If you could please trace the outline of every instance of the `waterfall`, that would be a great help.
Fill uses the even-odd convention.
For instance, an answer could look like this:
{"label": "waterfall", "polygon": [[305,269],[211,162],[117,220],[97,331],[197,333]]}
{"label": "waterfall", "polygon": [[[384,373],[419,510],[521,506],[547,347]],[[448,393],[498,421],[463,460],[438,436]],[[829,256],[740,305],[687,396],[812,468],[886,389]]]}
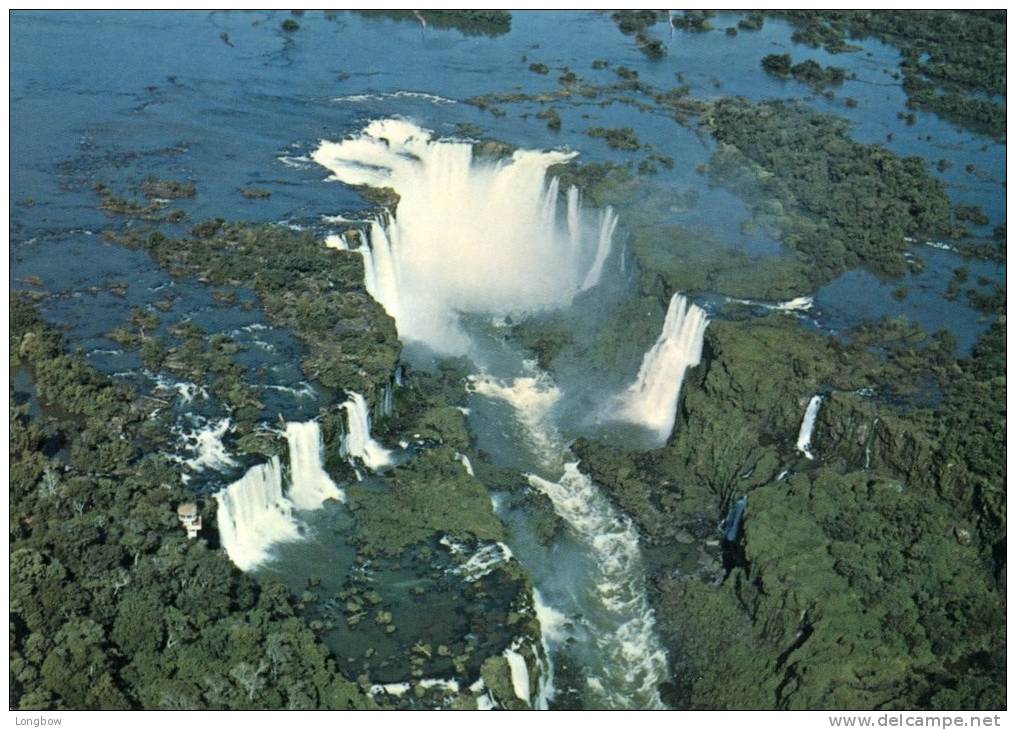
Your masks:
{"label": "waterfall", "polygon": [[865,449],[865,462],[864,466],[865,470],[870,469],[872,460],[873,445],[877,434],[877,428],[880,422],[880,418],[876,416],[871,424],[869,436],[866,440]]}
{"label": "waterfall", "polygon": [[681,294],[674,294],[670,302],[661,334],[655,343],[645,355],[635,382],[621,395],[616,417],[642,425],[654,433],[657,441],[661,445],[666,442],[672,432],[683,379],[687,369],[700,363],[705,330],[708,323],[705,311],[690,302]]}
{"label": "waterfall", "polygon": [[268,559],[270,547],[278,543],[298,540],[300,536],[298,523],[293,516],[293,505],[282,493],[282,468],[277,456],[268,463],[250,468],[243,477],[215,495],[218,506],[217,521],[221,541],[231,560],[243,571],[249,570]]}
{"label": "waterfall", "polygon": [[470,476],[476,476],[470,460],[466,455],[456,451],[455,455],[455,459],[460,462],[463,466],[466,472]]}
{"label": "waterfall", "polygon": [[581,291],[587,290],[597,285],[602,275],[604,265],[610,253],[614,232],[618,223],[618,218],[609,205],[601,214],[601,220],[597,240],[596,255],[581,287]]}
{"label": "waterfall", "polygon": [[289,489],[283,494],[283,472],[279,457],[274,457],[267,463],[252,467],[240,478],[214,495],[218,505],[217,521],[222,544],[233,563],[243,571],[248,571],[270,559],[273,545],[302,539],[301,525],[294,515],[294,510],[318,510],[327,499],[344,500],[344,495],[324,470],[322,463],[323,446],[319,424],[315,420],[303,423],[293,422],[285,424],[290,464]]}
{"label": "waterfall", "polygon": [[[569,306],[578,293],[598,285],[611,258],[618,218],[611,208],[597,213],[584,208],[578,188],[562,191],[559,178],[547,175],[549,167],[572,160],[576,153],[518,150],[507,160],[474,159],[471,144],[441,138],[403,119],[372,121],[361,133],[339,142],[322,141],[311,157],[341,183],[393,189],[400,197],[396,210],[380,214],[370,224],[366,243],[356,249],[364,259],[366,289],[395,320],[401,340],[421,343],[440,355],[482,355],[460,323],[460,313],[518,318],[541,310]],[[586,679],[591,705],[632,709],[663,706],[656,686],[667,677],[666,655],[655,632],[655,619],[647,600],[636,529],[574,464],[563,464],[568,449],[552,418],[562,393],[536,366],[526,363],[520,376],[505,381],[482,371],[469,378],[472,393],[511,403],[528,447],[544,474],[560,476],[557,482],[532,474],[529,484],[545,493],[591,557],[587,593],[561,596],[582,627],[568,626],[591,637],[584,645],[592,655]],[[671,399],[665,439],[673,422],[674,406],[684,369],[698,362],[706,316],[680,298],[651,360],[633,388],[631,416],[640,421],[663,394]],[[390,463],[391,455],[371,438],[366,403],[353,393],[345,405],[349,424],[344,449],[371,469]],[[517,646],[504,653],[511,666],[515,695],[537,707],[545,707],[553,693],[553,666],[548,656],[533,696]],[[547,642],[552,632],[562,633],[562,613],[540,603],[540,619]],[[674,376],[673,359],[683,360],[670,394],[660,381]],[[696,339],[675,355],[670,339]]]}
{"label": "waterfall", "polygon": [[814,456],[811,451],[811,437],[822,400],[822,396],[816,395],[811,398],[806,409],[800,428],[796,446],[798,451],[805,455],[807,459],[812,460]]}
{"label": "waterfall", "polygon": [[572,159],[576,153],[517,150],[508,161],[475,160],[470,143],[434,138],[430,132],[402,119],[374,120],[356,137],[338,142],[322,141],[311,158],[332,172],[331,178],[348,184],[392,188],[401,196],[396,211],[379,217],[370,224],[369,243],[357,249],[365,259],[365,287],[395,320],[402,339],[423,342],[442,354],[468,354],[470,342],[458,323],[459,312],[514,316],[569,304],[577,293],[598,283],[609,254],[617,217],[610,211],[603,212],[599,223],[583,208],[577,188],[568,189],[565,220],[558,220],[559,182],[546,176],[549,167]]}
{"label": "waterfall", "polygon": [[344,494],[334,483],[324,470],[322,462],[323,445],[319,425],[315,420],[303,423],[292,422],[287,423],[286,434],[289,449],[291,486],[289,492],[289,498],[297,509],[310,510],[318,508],[329,498],[344,502]]}
{"label": "waterfall", "polygon": [[348,457],[360,459],[368,469],[375,470],[392,464],[392,453],[372,438],[370,431],[371,424],[366,399],[358,393],[350,392],[350,399],[341,406],[347,413],[347,433],[343,439],[343,447]]}
{"label": "waterfall", "polygon": [[390,380],[385,387],[384,393],[381,406],[381,410],[382,416],[387,417],[391,416],[394,412],[394,395],[392,382]]}
{"label": "waterfall", "polygon": [[504,649],[503,655],[508,662],[513,690],[516,696],[527,704],[530,704],[530,681],[528,668],[524,657],[512,648]]}
{"label": "waterfall", "polygon": [[590,632],[605,660],[587,668],[587,683],[598,692],[607,708],[656,709],[664,707],[656,686],[667,676],[667,659],[655,632],[655,616],[646,598],[641,555],[636,528],[627,517],[620,516],[588,476],[580,472],[576,462],[565,465],[564,475],[556,482],[529,474],[529,483],[550,498],[555,510],[587,546],[595,561],[597,573],[592,582],[595,600],[606,608],[600,624],[589,626]]}

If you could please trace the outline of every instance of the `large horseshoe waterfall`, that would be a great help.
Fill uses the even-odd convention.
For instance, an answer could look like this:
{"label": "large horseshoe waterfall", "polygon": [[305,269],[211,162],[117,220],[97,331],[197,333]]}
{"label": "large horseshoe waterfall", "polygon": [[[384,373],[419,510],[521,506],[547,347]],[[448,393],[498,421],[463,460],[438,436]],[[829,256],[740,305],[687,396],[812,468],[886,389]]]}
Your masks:
{"label": "large horseshoe waterfall", "polygon": [[547,169],[575,157],[571,153],[518,150],[506,161],[477,160],[468,142],[435,139],[431,133],[407,121],[390,119],[370,123],[361,134],[340,142],[322,142],[311,158],[331,171],[334,179],[344,183],[394,189],[400,195],[396,211],[371,222],[368,245],[362,246],[367,290],[395,317],[402,338],[422,342],[441,353],[462,354],[470,350],[470,341],[458,323],[459,313],[514,314],[567,305],[578,292],[596,285],[609,258],[616,217],[609,208],[596,215],[582,208],[576,188],[568,191],[565,216],[559,210],[559,187],[556,179],[547,180]]}

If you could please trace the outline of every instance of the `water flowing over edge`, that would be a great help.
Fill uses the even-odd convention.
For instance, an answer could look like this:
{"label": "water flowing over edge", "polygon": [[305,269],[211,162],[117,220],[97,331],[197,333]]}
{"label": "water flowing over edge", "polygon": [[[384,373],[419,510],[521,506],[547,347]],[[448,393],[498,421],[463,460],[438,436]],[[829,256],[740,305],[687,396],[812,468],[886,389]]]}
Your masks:
{"label": "water flowing over edge", "polygon": [[[471,354],[472,343],[457,321],[460,312],[507,315],[569,305],[576,294],[596,286],[610,257],[617,218],[611,209],[602,210],[597,224],[586,222],[578,189],[568,189],[563,220],[558,220],[559,180],[545,176],[549,167],[573,158],[573,153],[517,150],[509,161],[475,161],[470,143],[433,139],[430,132],[402,119],[372,121],[360,134],[337,143],[322,141],[310,158],[332,172],[331,179],[349,184],[393,188],[399,196],[397,212],[384,212],[371,221],[365,235],[335,235],[325,240],[328,247],[357,251],[364,259],[365,287],[395,320],[401,339],[421,341],[440,354]],[[540,463],[562,475],[557,483],[532,474],[529,482],[549,495],[556,511],[566,520],[598,564],[589,593],[600,607],[595,612],[601,624],[588,627],[596,649],[609,659],[610,671],[590,666],[586,683],[601,705],[611,707],[663,707],[657,686],[667,675],[666,655],[655,633],[655,619],[646,597],[637,533],[630,520],[620,517],[603,493],[572,464],[562,465],[563,443],[550,415],[561,394],[548,377],[533,366],[531,375],[515,379],[510,385],[483,372],[470,376],[470,391],[510,403]],[[641,392],[656,384],[657,361],[661,368],[670,365],[670,340],[685,330],[680,323],[701,319],[696,338],[683,347],[681,372],[699,360],[704,313],[692,304],[691,318],[683,296],[670,304],[680,308],[679,324],[666,327],[651,364],[643,366]],[[547,633],[540,651],[533,647],[535,657],[546,656],[535,707],[546,707],[554,692]],[[505,651],[517,697],[533,706],[528,676],[522,677],[515,645]],[[541,623],[560,615],[540,600]],[[678,380],[670,406],[677,403]],[[674,420],[671,407],[667,434]]]}
{"label": "water flowing over edge", "polygon": [[569,305],[576,294],[597,286],[610,255],[618,217],[609,207],[599,212],[599,221],[583,208],[577,188],[567,190],[565,215],[559,216],[559,184],[557,178],[546,179],[549,167],[573,159],[575,152],[517,150],[508,161],[476,159],[470,142],[434,138],[431,132],[399,118],[372,121],[360,134],[340,142],[322,141],[310,158],[331,172],[331,179],[353,185],[393,188],[399,195],[397,209],[374,217],[367,228],[367,239],[354,248],[343,236],[330,236],[327,246],[360,252],[364,259],[366,289],[395,320],[401,339],[425,343],[437,352],[450,355],[469,354],[472,343],[457,321],[461,312],[497,315],[522,314]]}
{"label": "water flowing over edge", "polygon": [[641,554],[637,531],[629,518],[620,516],[588,476],[579,471],[577,462],[566,464],[563,476],[556,482],[531,474],[527,476],[531,485],[550,498],[555,510],[589,549],[596,562],[594,597],[615,621],[612,625],[589,625],[589,633],[600,649],[612,661],[596,666],[586,666],[588,684],[610,708],[659,709],[665,707],[657,689],[668,673],[666,654],[656,635],[655,615],[646,598]]}
{"label": "water flowing over edge", "polygon": [[[532,473],[525,475],[531,486],[547,496],[558,514],[593,558],[594,571],[588,596],[598,608],[595,615],[584,616],[582,623],[596,651],[606,660],[585,668],[587,687],[595,697],[595,703],[612,708],[664,708],[657,686],[668,677],[667,656],[656,634],[655,615],[646,598],[641,551],[636,530],[630,519],[621,515],[588,476],[579,471],[577,462],[562,464],[563,442],[550,416],[561,394],[545,372],[504,382],[487,375],[472,376],[469,388],[477,394],[510,403],[531,449],[544,468],[562,474],[557,482]],[[563,630],[564,616],[541,599],[536,603],[547,650],[558,641]],[[553,685],[550,681],[546,700],[553,698]],[[553,666],[546,668],[552,681]]]}
{"label": "water flowing over edge", "polygon": [[708,322],[705,311],[676,292],[670,300],[662,331],[654,345],[645,353],[637,378],[612,406],[618,406],[610,417],[639,424],[653,433],[660,446],[669,439],[673,429],[680,392],[686,371],[700,363],[705,332]]}
{"label": "water flowing over edge", "polygon": [[814,460],[814,456],[811,450],[811,445],[812,434],[820,407],[823,399],[821,395],[815,395],[810,400],[806,409],[801,425],[796,445],[797,450],[810,460]]}
{"label": "water flowing over edge", "polygon": [[290,460],[289,492],[284,493],[283,469],[279,457],[274,457],[267,463],[251,467],[241,478],[215,494],[218,507],[218,526],[222,544],[230,558],[240,570],[249,571],[271,558],[272,546],[301,539],[304,528],[293,512],[320,508],[326,500],[344,501],[345,495],[324,471],[322,459],[322,442],[319,424],[314,420],[304,423],[288,423],[286,431]]}

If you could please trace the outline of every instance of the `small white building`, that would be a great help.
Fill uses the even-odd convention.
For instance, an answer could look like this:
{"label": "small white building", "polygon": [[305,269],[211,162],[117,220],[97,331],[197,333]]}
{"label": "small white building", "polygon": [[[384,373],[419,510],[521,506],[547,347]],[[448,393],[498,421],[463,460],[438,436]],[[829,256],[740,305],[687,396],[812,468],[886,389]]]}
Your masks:
{"label": "small white building", "polygon": [[202,522],[196,503],[184,503],[179,505],[177,511],[179,520],[185,529],[189,539],[195,539],[202,528]]}

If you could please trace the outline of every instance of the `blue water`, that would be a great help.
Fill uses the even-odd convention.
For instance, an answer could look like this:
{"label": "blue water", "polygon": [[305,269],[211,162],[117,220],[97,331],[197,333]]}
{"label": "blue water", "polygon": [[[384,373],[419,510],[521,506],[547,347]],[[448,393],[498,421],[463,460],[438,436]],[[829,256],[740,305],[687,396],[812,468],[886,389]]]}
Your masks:
{"label": "blue water", "polygon": [[[762,30],[727,38],[721,30],[736,23],[739,13],[719,13],[708,33],[669,32],[662,22],[650,31],[667,44],[667,57],[649,61],[603,12],[516,12],[508,34],[492,38],[420,26],[414,23],[340,12],[333,21],[316,11],[299,18],[300,30],[288,34],[278,26],[287,14],[266,12],[15,12],[11,36],[11,182],[12,278],[40,275],[50,290],[78,290],[102,281],[126,280],[129,296],[116,302],[100,295],[43,304],[50,316],[75,327],[73,336],[87,347],[122,310],[146,301],[148,282],[140,256],[117,252],[97,235],[104,227],[126,225],[99,212],[92,184],[107,181],[121,194],[150,174],[197,182],[198,198],[173,202],[195,222],[213,216],[320,227],[322,215],[362,208],[358,194],[324,181],[321,169],[300,159],[321,139],[350,134],[371,118],[400,113],[448,135],[463,121],[478,125],[488,134],[520,146],[573,148],[586,160],[639,161],[645,155],[617,152],[583,133],[589,126],[634,126],[641,141],[677,162],[655,178],[662,187],[699,190],[698,205],[673,215],[676,222],[708,228],[722,239],[755,255],[778,254],[780,245],[760,234],[747,239],[738,230],[748,214],[741,201],[719,189],[710,190],[695,169],[712,154],[708,140],[663,115],[616,103],[605,106],[581,98],[555,104],[564,121],[561,132],[552,132],[534,114],[544,107],[536,103],[506,104],[507,116],[496,117],[462,101],[488,92],[550,92],[560,88],[557,78],[566,66],[592,83],[613,84],[620,64],[637,70],[641,79],[663,89],[678,86],[677,73],[699,98],[738,94],[754,99],[798,98],[850,120],[856,140],[884,143],[896,153],[952,162],[940,175],[955,201],[981,205],[992,221],[980,234],[1005,221],[1005,147],[986,137],[962,131],[929,113],[919,113],[914,127],[897,118],[906,99],[890,75],[898,70],[898,51],[877,41],[861,41],[862,52],[835,55],[791,43],[788,24],[769,19]],[[758,58],[774,51],[845,67],[851,76],[829,101],[796,81],[774,79],[760,70]],[[975,332],[980,315],[964,305],[923,298],[920,302],[948,315],[924,317],[956,327],[957,334]],[[821,296],[848,314],[852,288],[829,286]],[[846,320],[900,312],[890,297],[881,308],[866,302],[863,313]],[[251,202],[238,193],[245,184],[270,189],[272,198]],[[945,278],[924,284],[945,291],[951,267],[937,265]],[[544,76],[528,71],[529,62],[547,63],[552,72]],[[391,95],[399,90],[432,94],[440,100]],[[196,287],[183,305],[204,304]],[[67,256],[83,263],[70,270],[60,264]],[[609,60],[607,69],[592,70],[593,59]],[[1000,280],[1005,271],[998,266],[986,274]],[[219,38],[228,32],[232,48]],[[964,171],[971,161],[978,173]]]}
{"label": "blue water", "polygon": [[[956,203],[980,204],[991,220],[978,236],[1005,222],[1005,146],[922,112],[911,127],[897,115],[907,111],[903,91],[890,75],[898,71],[899,52],[877,41],[860,41],[860,52],[835,55],[791,43],[788,24],[767,19],[762,31],[723,35],[742,15],[723,12],[711,21],[717,31],[691,34],[659,24],[650,31],[667,45],[667,57],[650,61],[604,12],[513,12],[512,32],[493,38],[342,12],[331,21],[320,11],[308,11],[295,34],[281,30],[282,12],[13,12],[11,16],[11,287],[50,293],[39,305],[46,317],[66,328],[70,343],[106,373],[135,373],[141,364],[134,353],[119,354],[104,334],[128,321],[132,307],[150,308],[172,295],[160,332],[186,319],[235,338],[247,347],[239,358],[262,388],[266,420],[311,418],[328,394],[299,398],[270,386],[300,387],[303,346],[284,330],[243,328],[266,323],[245,291],[237,304],[225,305],[196,281],[174,280],[147,255],[105,241],[102,231],[143,226],[99,211],[95,183],[108,183],[118,195],[137,199],[136,188],[147,175],[195,181],[199,195],[170,205],[186,211],[187,222],[163,227],[171,235],[209,217],[287,224],[327,233],[326,216],[363,209],[359,193],[335,183],[305,157],[321,141],[354,133],[373,117],[402,115],[447,136],[463,123],[478,125],[485,135],[522,147],[575,149],[586,161],[641,162],[649,151],[619,152],[585,133],[590,126],[633,127],[641,142],[676,161],[651,179],[659,191],[696,189],[700,200],[691,210],[673,210],[668,222],[703,230],[725,244],[761,257],[781,254],[780,244],[761,233],[745,236],[739,230],[750,213],[738,198],[708,185],[697,168],[709,160],[713,144],[694,127],[683,126],[661,112],[579,97],[555,103],[563,128],[553,132],[535,114],[547,107],[533,101],[498,104],[507,114],[498,117],[465,101],[487,93],[550,93],[562,88],[557,79],[566,67],[593,84],[615,84],[618,65],[637,70],[640,79],[664,90],[687,84],[696,98],[742,95],[754,100],[797,99],[849,120],[854,139],[925,159]],[[848,272],[814,293],[816,326],[836,334],[864,320],[903,315],[930,331],[948,327],[966,352],[991,320],[960,298],[951,302],[942,298],[956,266],[968,266],[971,287],[979,276],[1003,283],[1005,267],[916,244],[912,253],[925,262],[924,272],[887,283],[862,270]],[[762,55],[784,53],[846,68],[850,78],[828,100],[797,81],[773,79],[758,66]],[[505,464],[512,464],[511,434],[490,432],[488,442],[505,444]],[[269,200],[246,200],[239,192],[244,185],[271,190]],[[527,542],[525,519],[507,509],[518,539]],[[545,77],[527,70],[535,61],[552,67]],[[621,209],[620,236],[633,223]],[[901,285],[909,292],[901,302],[891,295]],[[933,168],[940,158],[952,163],[944,173]],[[608,68],[592,70],[595,59],[608,60]],[[115,284],[126,287],[123,295],[106,290]]]}

